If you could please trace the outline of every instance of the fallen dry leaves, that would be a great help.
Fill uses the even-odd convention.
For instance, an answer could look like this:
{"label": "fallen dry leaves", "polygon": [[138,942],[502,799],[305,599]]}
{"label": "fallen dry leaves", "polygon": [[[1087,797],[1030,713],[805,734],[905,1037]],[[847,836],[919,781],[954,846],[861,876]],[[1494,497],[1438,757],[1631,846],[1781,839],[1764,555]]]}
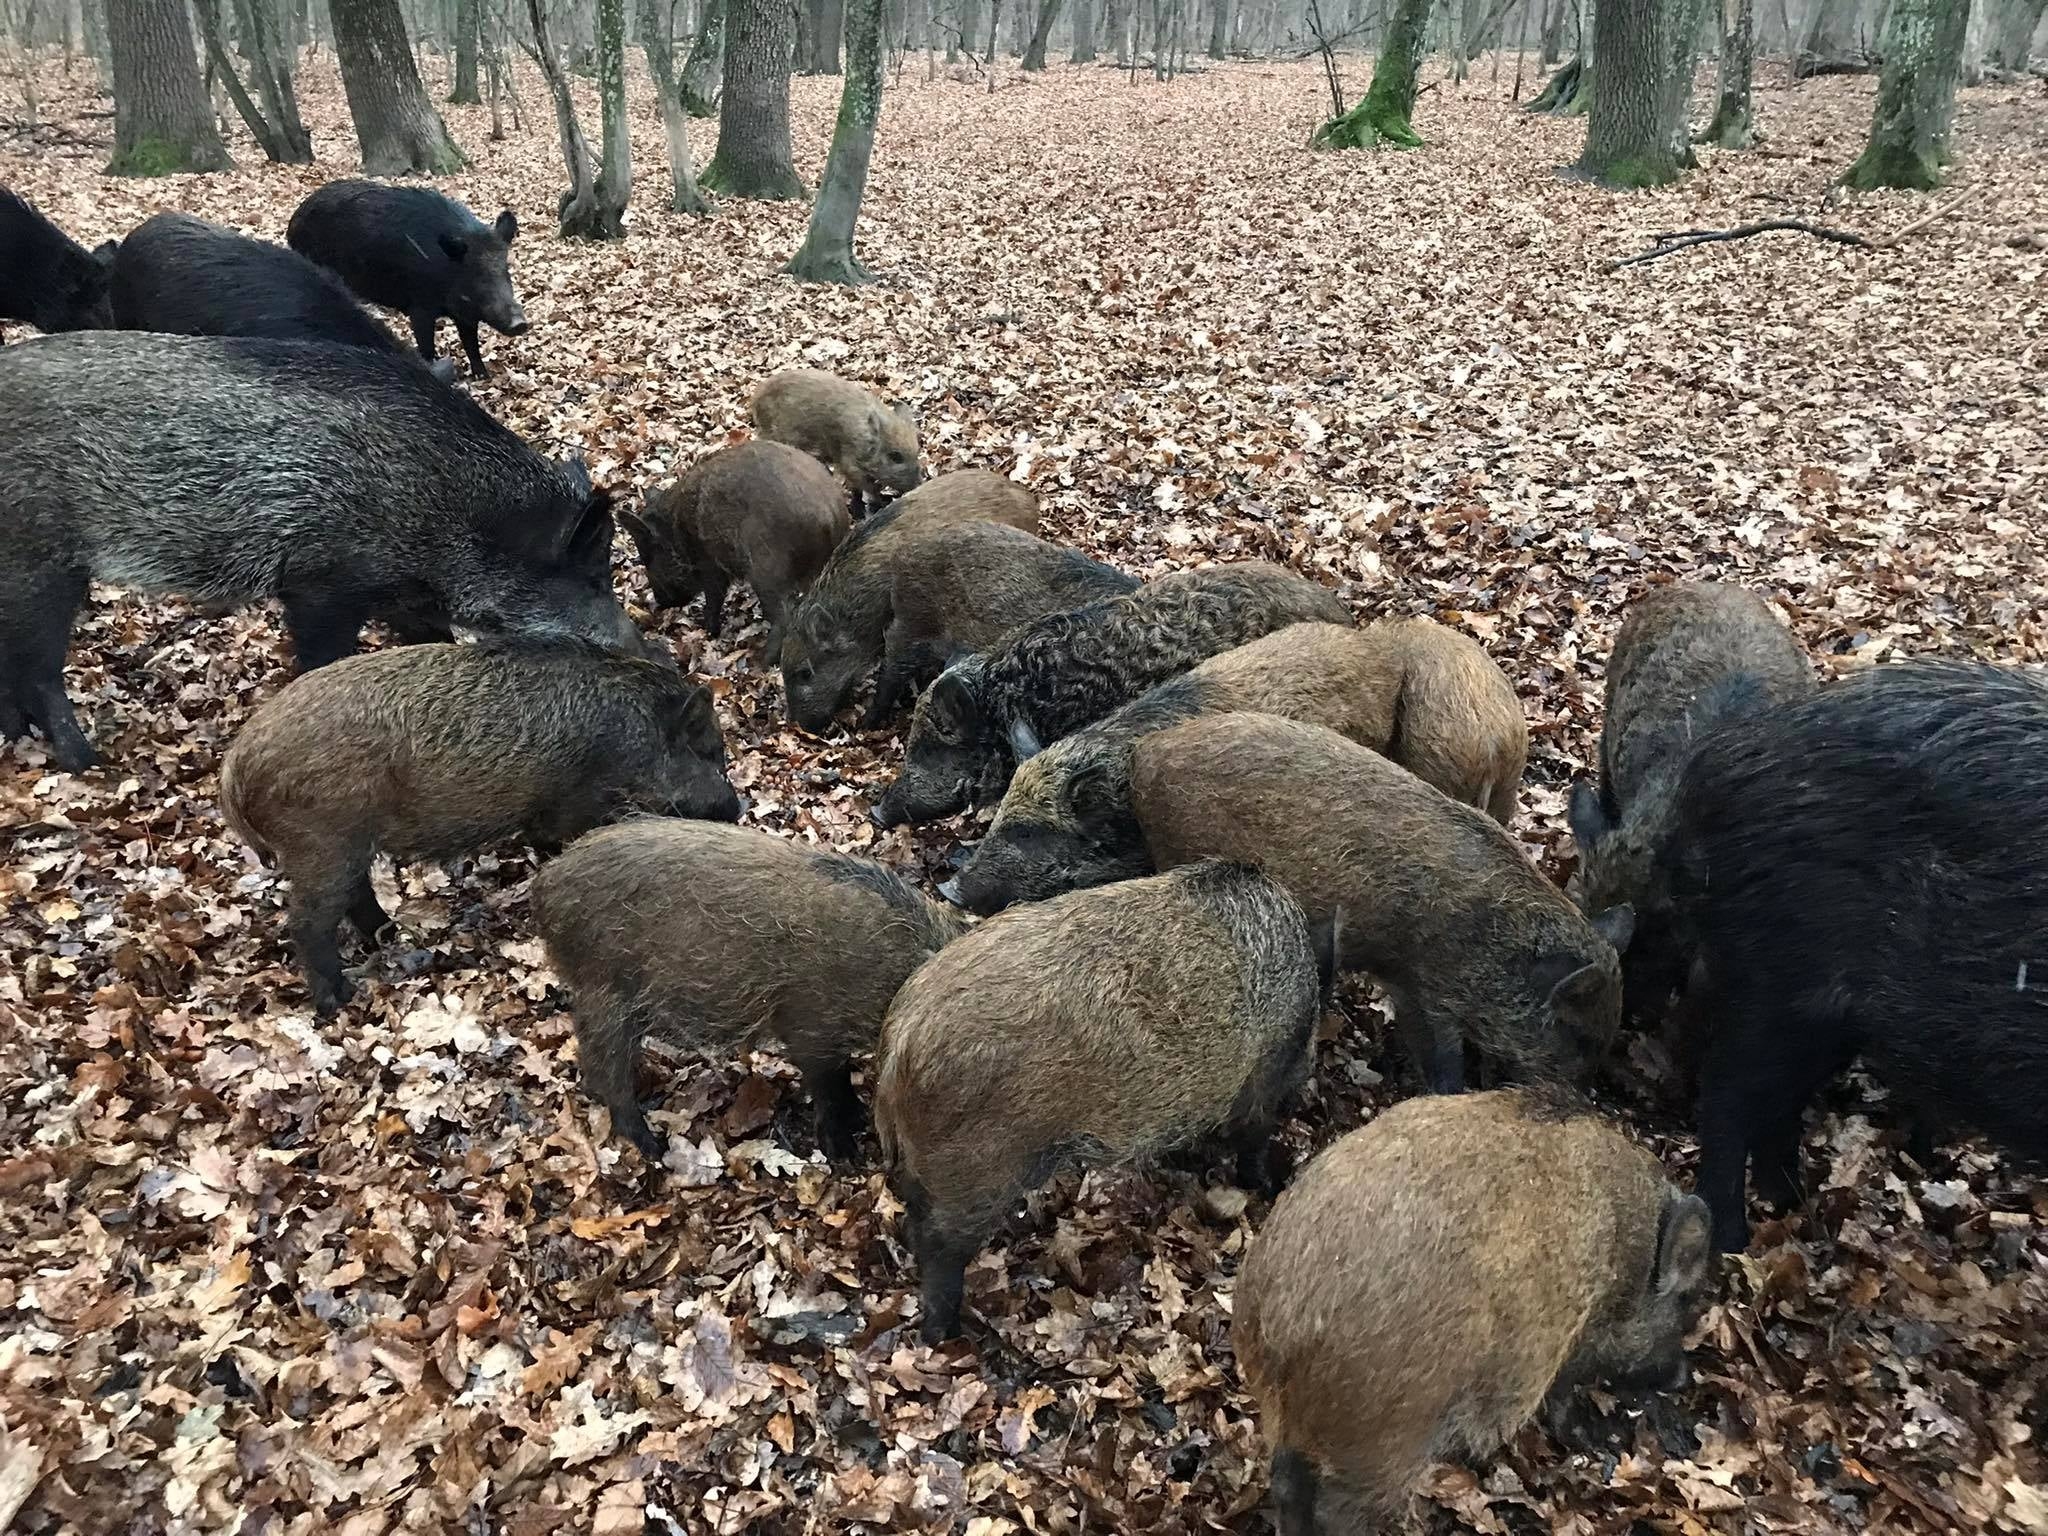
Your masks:
{"label": "fallen dry leaves", "polygon": [[[1263,1454],[1228,1348],[1231,1275],[1264,1209],[1209,1168],[1064,1179],[970,1273],[970,1300],[994,1326],[977,1349],[922,1350],[903,1327],[913,1282],[880,1175],[836,1177],[812,1160],[794,1073],[779,1059],[664,1066],[666,1168],[634,1177],[575,1087],[570,1034],[526,919],[523,850],[398,875],[403,937],[374,958],[363,1000],[334,1023],[313,1023],[278,930],[278,886],[221,824],[213,773],[236,724],[287,675],[274,621],[104,600],[82,625],[69,679],[112,766],[76,780],[16,747],[0,763],[0,1519],[30,1531],[758,1531],[1159,1532],[1262,1528]],[[639,194],[624,244],[573,247],[549,234],[560,169],[544,115],[496,145],[480,108],[451,114],[477,165],[449,190],[523,216],[515,264],[534,332],[486,342],[498,375],[480,397],[537,442],[585,448],[601,481],[647,487],[740,430],[749,387],[797,360],[839,369],[919,403],[931,462],[1002,469],[1044,497],[1049,529],[1141,574],[1208,557],[1275,556],[1321,574],[1364,614],[1426,612],[1480,636],[1519,684],[1536,737],[1521,832],[1556,871],[1564,789],[1592,756],[1602,663],[1621,604],[1650,581],[1709,574],[1769,590],[1830,668],[1921,650],[2041,658],[2042,369],[2048,128],[2030,87],[1964,93],[1960,176],[1984,195],[1892,252],[1847,251],[1788,236],[1713,247],[1619,275],[1602,268],[1658,232],[1813,210],[1865,131],[1870,81],[1763,82],[1764,151],[1715,159],[1671,192],[1621,197],[1557,179],[1581,128],[1518,116],[1482,74],[1423,98],[1424,152],[1313,157],[1300,147],[1322,110],[1314,68],[1237,62],[1162,87],[1100,68],[929,82],[913,57],[886,102],[860,253],[886,280],[862,292],[798,288],[773,273],[801,236],[803,209],[727,203],[706,223],[664,214],[658,119],[636,95]],[[1867,1083],[1851,1081],[1809,1138],[1814,1204],[1792,1223],[1766,1222],[1701,1332],[1694,1387],[1648,1414],[1601,1397],[1605,1435],[1567,1451],[1533,1428],[1491,1466],[1441,1474],[1430,1518],[1480,1533],[2048,1530],[2047,1201],[1975,1145],[1912,1166]],[[802,737],[743,634],[711,643],[683,612],[658,623],[717,694],[750,822],[929,872],[966,827],[875,834],[863,812],[901,750],[895,734]],[[0,172],[88,243],[180,206],[277,238],[300,196],[353,164],[337,81],[321,55],[302,85],[324,164],[220,177],[111,183],[103,147],[0,151]],[[1360,989],[1285,1137],[1304,1154],[1368,1116],[1404,1071]],[[1611,1096],[1683,1171],[1690,1156],[1647,1038]],[[51,62],[42,77],[47,122],[104,137],[103,105]],[[798,165],[818,174],[838,82],[796,82]],[[1875,235],[1919,217],[1921,199],[1872,196],[1825,216]]]}

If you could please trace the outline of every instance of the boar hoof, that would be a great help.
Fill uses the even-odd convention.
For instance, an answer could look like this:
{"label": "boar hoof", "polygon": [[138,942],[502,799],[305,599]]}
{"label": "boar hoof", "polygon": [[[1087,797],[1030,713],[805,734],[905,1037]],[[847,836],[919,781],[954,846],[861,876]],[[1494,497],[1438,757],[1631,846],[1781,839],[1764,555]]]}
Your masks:
{"label": "boar hoof", "polygon": [[311,986],[315,1015],[324,1018],[331,1017],[351,1001],[355,994],[355,984],[344,974],[337,972],[331,979],[325,978],[316,979]]}

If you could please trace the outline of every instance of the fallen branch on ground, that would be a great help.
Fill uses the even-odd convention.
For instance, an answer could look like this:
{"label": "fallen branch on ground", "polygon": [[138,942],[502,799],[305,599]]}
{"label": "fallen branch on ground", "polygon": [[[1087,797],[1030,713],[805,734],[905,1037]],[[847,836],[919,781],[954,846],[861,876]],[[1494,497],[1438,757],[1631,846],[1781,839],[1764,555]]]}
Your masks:
{"label": "fallen branch on ground", "polygon": [[1700,245],[1738,240],[1778,230],[1804,233],[1829,242],[1866,249],[1888,249],[1897,246],[1905,238],[1951,215],[1977,194],[1973,187],[1888,236],[1870,238],[1858,233],[1794,218],[1772,219],[1723,230],[1687,230],[1658,233],[1652,237],[1652,249],[1610,262],[1608,272],[1644,263]]}

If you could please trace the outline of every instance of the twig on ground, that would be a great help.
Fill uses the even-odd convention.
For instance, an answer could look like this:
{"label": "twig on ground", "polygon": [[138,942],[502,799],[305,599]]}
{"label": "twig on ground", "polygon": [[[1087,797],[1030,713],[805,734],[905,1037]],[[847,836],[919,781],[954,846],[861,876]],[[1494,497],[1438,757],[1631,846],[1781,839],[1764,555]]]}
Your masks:
{"label": "twig on ground", "polygon": [[1653,237],[1655,244],[1651,250],[1610,262],[1609,271],[1652,261],[1698,245],[1737,240],[1775,231],[1797,231],[1834,243],[1872,249],[1875,243],[1860,234],[1798,219],[1772,219],[1724,230],[1694,230],[1663,233]]}

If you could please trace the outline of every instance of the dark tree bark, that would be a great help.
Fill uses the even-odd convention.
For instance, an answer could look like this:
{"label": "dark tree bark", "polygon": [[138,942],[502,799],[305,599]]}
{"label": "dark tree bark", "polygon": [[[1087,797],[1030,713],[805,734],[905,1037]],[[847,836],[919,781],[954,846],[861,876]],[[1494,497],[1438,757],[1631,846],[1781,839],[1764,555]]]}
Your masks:
{"label": "dark tree bark", "polygon": [[1131,36],[1132,19],[1136,12],[1136,0],[1108,0],[1108,23],[1116,63],[1119,68],[1130,68],[1133,61],[1133,46]]}
{"label": "dark tree bark", "polygon": [[1721,53],[1718,68],[1717,110],[1713,119],[1700,137],[1700,141],[1728,149],[1748,149],[1756,143],[1752,95],[1754,51],[1753,0],[1723,0]]}
{"label": "dark tree bark", "polygon": [[1230,0],[1213,0],[1210,31],[1207,52],[1210,59],[1220,61],[1227,57],[1230,19],[1232,14]]}
{"label": "dark tree bark", "polygon": [[686,112],[692,117],[709,118],[716,114],[722,82],[726,0],[704,0],[698,30],[685,64],[680,82],[682,99]]}
{"label": "dark tree bark", "polygon": [[681,83],[675,72],[667,7],[644,0],[639,9],[640,36],[660,102],[673,185],[671,208],[677,212],[698,215],[709,213],[709,205],[697,185],[688,134],[688,116]]}
{"label": "dark tree bark", "polygon": [[1411,124],[1432,0],[1400,0],[1388,28],[1367,94],[1350,110],[1324,124],[1313,138],[1317,148],[1359,148],[1385,144],[1406,149],[1423,143]]}
{"label": "dark tree bark", "polygon": [[116,129],[115,152],[107,168],[109,174],[146,176],[231,169],[234,165],[220,137],[196,59],[184,0],[122,0],[109,8],[107,20],[113,66]]}
{"label": "dark tree bark", "polygon": [[1792,73],[1795,80],[1824,72],[1839,72],[1845,64],[1860,67],[1866,55],[1856,30],[1861,0],[1817,0],[1793,60]]}
{"label": "dark tree bark", "polygon": [[1613,187],[1646,187],[1667,184],[1694,163],[1685,124],[1700,15],[1696,0],[1597,0],[1592,48],[1599,68],[1589,109],[1586,146],[1576,169],[1584,175]]}
{"label": "dark tree bark", "polygon": [[958,0],[959,38],[959,49],[971,59],[976,56],[978,47],[981,0]]}
{"label": "dark tree bark", "polygon": [[854,258],[853,240],[870,161],[882,90],[881,33],[882,0],[854,0],[846,14],[847,68],[834,135],[804,244],[783,270],[806,281],[858,284],[871,280],[871,274]]}
{"label": "dark tree bark", "polygon": [[1078,0],[1072,18],[1072,41],[1070,51],[1070,63],[1093,63],[1097,58],[1096,25],[1097,15],[1101,0]]}
{"label": "dark tree bark", "polygon": [[449,101],[453,104],[481,104],[479,77],[479,52],[482,23],[482,0],[455,0],[454,75]]}
{"label": "dark tree bark", "polygon": [[1989,41],[1985,53],[1985,63],[1991,67],[2014,73],[2025,73],[2030,60],[2031,41],[2048,6],[2048,0],[2003,0],[2003,6],[1990,13]]}
{"label": "dark tree bark", "polygon": [[1954,114],[1955,94],[1968,22],[1969,0],[1893,0],[1881,44],[1883,63],[1871,134],[1867,147],[1845,177],[1848,184],[1859,189],[1896,188],[1929,190],[1939,185],[1949,158],[1948,137]]}
{"label": "dark tree bark", "polygon": [[772,200],[802,198],[806,192],[793,167],[789,118],[789,87],[795,11],[787,0],[727,0],[725,51],[719,137],[714,156],[700,180],[705,190],[739,197]]}
{"label": "dark tree bark", "polygon": [[1046,50],[1052,30],[1061,8],[1062,0],[1041,0],[1035,25],[1022,59],[1021,68],[1026,71],[1043,71],[1046,66]]}
{"label": "dark tree bark", "polygon": [[1543,67],[1555,66],[1562,57],[1564,27],[1570,11],[1571,0],[1549,0],[1542,25],[1540,62]]}
{"label": "dark tree bark", "polygon": [[330,0],[330,10],[345,92],[361,149],[364,172],[369,175],[440,174],[460,169],[466,163],[427,96],[418,73],[397,0]]}
{"label": "dark tree bark", "polygon": [[193,9],[209,60],[236,110],[269,160],[278,163],[309,164],[313,159],[312,141],[299,115],[290,70],[290,58],[279,38],[275,13],[266,0],[236,0],[242,52],[248,61],[250,80],[263,100],[260,106],[241,79],[223,42],[218,0],[193,0]]}
{"label": "dark tree bark", "polygon": [[553,103],[565,166],[570,178],[570,186],[559,198],[559,212],[565,234],[571,221],[585,219],[597,202],[591,155],[576,112],[569,84],[550,30],[545,0],[527,0],[527,11],[534,42],[526,49],[543,75]]}
{"label": "dark tree bark", "polygon": [[846,25],[844,0],[810,0],[805,10],[805,47],[798,52],[807,73],[834,75],[840,73],[840,39]]}

